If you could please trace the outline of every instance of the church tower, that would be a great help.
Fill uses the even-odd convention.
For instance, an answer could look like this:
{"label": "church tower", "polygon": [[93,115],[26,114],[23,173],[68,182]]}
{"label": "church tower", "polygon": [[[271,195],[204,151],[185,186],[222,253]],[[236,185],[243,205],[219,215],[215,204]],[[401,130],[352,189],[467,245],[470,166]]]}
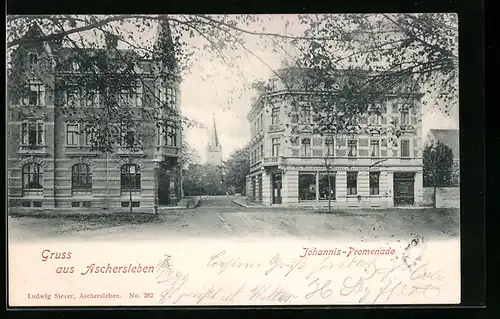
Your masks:
{"label": "church tower", "polygon": [[213,127],[210,133],[209,139],[206,148],[206,163],[210,165],[215,165],[219,166],[222,165],[222,154],[221,145],[218,136],[216,126],[215,115],[214,113],[213,120]]}

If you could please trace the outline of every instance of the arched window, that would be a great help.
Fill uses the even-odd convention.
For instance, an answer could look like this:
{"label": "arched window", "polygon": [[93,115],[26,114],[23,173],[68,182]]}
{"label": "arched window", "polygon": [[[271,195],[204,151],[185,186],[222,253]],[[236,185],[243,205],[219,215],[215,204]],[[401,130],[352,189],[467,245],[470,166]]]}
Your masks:
{"label": "arched window", "polygon": [[134,164],[126,164],[121,167],[121,188],[124,189],[129,189],[140,190],[141,186],[141,176],[139,166]]}
{"label": "arched window", "polygon": [[90,191],[92,187],[92,177],[89,165],[84,163],[81,163],[73,165],[72,170],[72,190],[83,190]]}
{"label": "arched window", "polygon": [[29,163],[24,165],[22,170],[23,180],[23,184],[22,186],[24,190],[43,189],[42,183],[43,179],[43,174],[42,169],[40,164],[34,163]]}

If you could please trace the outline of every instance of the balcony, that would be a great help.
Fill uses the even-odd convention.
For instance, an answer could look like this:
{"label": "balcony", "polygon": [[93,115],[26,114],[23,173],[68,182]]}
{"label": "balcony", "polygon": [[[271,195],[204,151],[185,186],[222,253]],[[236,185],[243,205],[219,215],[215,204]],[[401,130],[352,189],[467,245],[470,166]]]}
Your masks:
{"label": "balcony", "polygon": [[263,166],[277,166],[282,165],[283,161],[283,157],[279,156],[277,157],[270,157],[264,158],[263,162]]}
{"label": "balcony", "polygon": [[120,156],[135,157],[140,157],[144,156],[144,152],[142,148],[137,148],[133,149],[121,147],[120,146],[117,150],[116,155]]}
{"label": "balcony", "polygon": [[401,124],[400,127],[400,131],[403,133],[414,134],[416,133],[416,129],[414,125],[408,124]]}
{"label": "balcony", "polygon": [[180,148],[175,146],[171,146],[161,145],[155,147],[155,154],[154,152],[155,157],[165,158],[172,157],[179,157],[181,152]]}
{"label": "balcony", "polygon": [[89,146],[65,146],[66,154],[69,157],[75,157],[90,156],[90,157],[99,155],[97,154],[99,153],[95,150],[91,150],[93,149]]}
{"label": "balcony", "polygon": [[20,145],[18,152],[18,154],[22,155],[39,156],[46,156],[47,154],[47,145]]}
{"label": "balcony", "polygon": [[268,127],[268,132],[272,133],[273,132],[279,132],[284,130],[284,128],[283,124],[273,124]]}

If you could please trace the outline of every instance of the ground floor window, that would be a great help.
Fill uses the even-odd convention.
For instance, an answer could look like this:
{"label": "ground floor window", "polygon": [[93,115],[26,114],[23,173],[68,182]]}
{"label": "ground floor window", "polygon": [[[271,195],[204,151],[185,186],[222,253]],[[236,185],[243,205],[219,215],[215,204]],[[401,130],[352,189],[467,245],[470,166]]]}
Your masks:
{"label": "ground floor window", "polygon": [[347,172],[347,195],[357,195],[357,172]]}
{"label": "ground floor window", "polygon": [[255,200],[256,198],[256,180],[255,176],[253,177],[252,178],[252,200]]}
{"label": "ground floor window", "polygon": [[369,176],[370,190],[370,195],[379,195],[379,188],[380,172],[370,172]]}
{"label": "ground floor window", "polygon": [[121,189],[130,190],[130,189],[135,190],[140,190],[141,188],[141,176],[139,166],[135,164],[126,164],[121,166],[121,179],[120,177],[121,184]]}
{"label": "ground floor window", "polygon": [[43,175],[42,169],[40,164],[34,163],[28,163],[23,166],[22,171],[22,184],[23,190],[39,190],[43,189],[42,183]]}
{"label": "ground floor window", "polygon": [[299,200],[315,200],[316,198],[316,174],[314,173],[300,173],[299,176]]}
{"label": "ground floor window", "polygon": [[258,196],[257,200],[260,201],[262,201],[262,176],[260,173],[257,177],[257,184],[258,190],[257,188],[258,192]]}
{"label": "ground floor window", "polygon": [[334,200],[336,196],[335,187],[335,174],[331,173],[329,174],[320,174],[319,179],[319,184],[318,186],[320,199],[322,200],[326,200],[330,199]]}

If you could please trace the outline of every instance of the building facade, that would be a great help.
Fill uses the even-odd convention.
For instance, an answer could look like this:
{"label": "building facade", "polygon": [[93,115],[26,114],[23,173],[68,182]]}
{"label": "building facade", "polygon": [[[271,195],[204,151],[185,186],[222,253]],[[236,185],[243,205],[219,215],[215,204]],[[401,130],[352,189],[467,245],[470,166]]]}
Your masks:
{"label": "building facade", "polygon": [[206,146],[206,164],[211,165],[222,166],[222,149],[218,135],[216,125],[215,116],[214,114],[213,121],[213,126],[209,134],[209,139]]}
{"label": "building facade", "polygon": [[[246,188],[249,199],[268,205],[323,207],[331,203],[332,207],[388,207],[410,205],[420,205],[423,198],[423,191],[421,139],[421,94],[414,94],[404,97],[389,93],[373,103],[381,109],[380,114],[368,114],[360,116],[358,125],[355,132],[347,134],[316,134],[314,128],[312,109],[306,104],[298,110],[292,106],[297,99],[308,99],[314,96],[314,92],[302,90],[300,86],[291,86],[277,79],[272,79],[270,89],[263,93],[255,100],[247,117],[251,127],[250,156],[250,172],[247,177]],[[393,123],[397,117],[399,125],[398,129],[400,133],[397,137],[393,135]],[[410,107],[404,109],[400,107],[410,97]]]}
{"label": "building facade", "polygon": [[[7,138],[8,174],[8,202],[9,212],[28,209],[46,211],[63,210],[128,211],[131,205],[134,212],[152,212],[156,205],[175,205],[181,195],[181,177],[179,164],[181,137],[180,122],[175,115],[180,109],[178,77],[167,85],[158,75],[162,72],[160,64],[151,60],[138,60],[133,66],[137,81],[136,88],[131,92],[124,92],[116,97],[124,111],[149,110],[155,115],[148,118],[138,114],[134,119],[139,123],[140,131],[122,131],[120,139],[137,139],[140,145],[137,150],[132,151],[120,143],[113,149],[105,152],[93,146],[96,142],[91,132],[83,130],[89,119],[103,116],[105,101],[102,87],[90,93],[81,87],[67,87],[68,79],[78,77],[83,80],[87,76],[78,57],[78,50],[65,47],[58,41],[22,45],[15,53],[14,63],[23,63],[23,67],[16,69],[23,71],[27,89],[19,98],[9,97],[8,102],[8,134]],[[110,64],[118,60],[117,55],[132,54],[117,47],[117,37],[107,37],[106,49],[95,49],[95,54]],[[168,25],[159,25],[157,39],[170,36]],[[170,121],[168,129],[161,129],[157,121]],[[42,32],[36,25],[29,32]],[[112,76],[115,71],[111,70],[101,77]],[[163,112],[164,106],[174,111]],[[73,108],[74,112],[62,111]]]}

